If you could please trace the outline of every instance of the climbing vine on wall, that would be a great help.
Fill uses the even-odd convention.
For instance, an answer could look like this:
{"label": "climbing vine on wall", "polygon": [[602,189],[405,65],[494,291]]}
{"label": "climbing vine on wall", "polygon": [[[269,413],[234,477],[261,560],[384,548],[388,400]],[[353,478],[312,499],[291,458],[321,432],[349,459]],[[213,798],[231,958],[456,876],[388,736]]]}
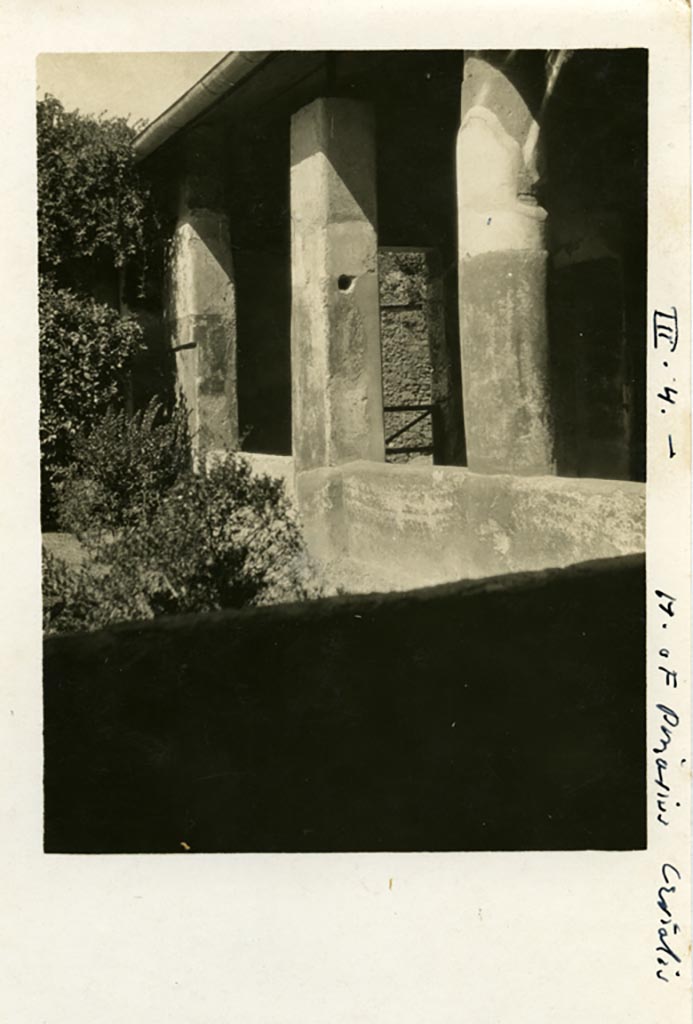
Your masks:
{"label": "climbing vine on wall", "polygon": [[148,186],[140,177],[135,164],[132,143],[139,127],[120,117],[91,116],[65,110],[59,100],[47,95],[37,106],[38,217],[39,265],[43,273],[73,267],[76,261],[94,259],[105,266],[120,268],[127,262],[142,262],[157,226]]}
{"label": "climbing vine on wall", "polygon": [[[69,465],[76,436],[93,426],[106,409],[122,405],[129,362],[142,341],[142,330],[133,318],[120,316],[117,273],[127,265],[131,277],[143,283],[150,254],[157,238],[158,224],[148,185],[137,172],[132,143],[138,129],[123,118],[97,117],[66,111],[58,99],[48,96],[37,103],[37,147],[39,294],[39,350],[40,354],[42,507],[45,522],[51,520],[54,504],[54,486]],[[107,303],[95,301],[94,294],[108,297]]]}

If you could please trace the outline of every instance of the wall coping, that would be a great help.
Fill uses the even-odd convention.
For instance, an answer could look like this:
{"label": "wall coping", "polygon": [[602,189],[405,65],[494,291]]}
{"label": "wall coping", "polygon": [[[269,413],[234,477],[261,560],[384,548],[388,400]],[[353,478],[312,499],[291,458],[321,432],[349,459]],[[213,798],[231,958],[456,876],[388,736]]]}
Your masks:
{"label": "wall coping", "polygon": [[513,486],[558,491],[577,491],[585,493],[622,493],[635,498],[646,494],[645,482],[604,478],[573,477],[549,475],[491,474],[475,472],[465,467],[457,466],[391,463],[358,460],[336,466],[315,468],[296,472],[298,478],[321,475],[330,479],[364,476],[377,478],[387,476],[406,478],[435,483],[436,479],[457,480],[462,484],[466,481],[492,481],[502,486],[509,484]]}

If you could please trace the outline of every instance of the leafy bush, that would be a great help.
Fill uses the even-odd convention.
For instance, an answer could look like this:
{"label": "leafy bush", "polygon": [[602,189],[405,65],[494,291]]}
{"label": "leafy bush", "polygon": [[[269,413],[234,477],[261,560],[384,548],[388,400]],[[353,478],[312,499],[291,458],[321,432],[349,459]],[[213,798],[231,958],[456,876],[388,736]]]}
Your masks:
{"label": "leafy bush", "polygon": [[308,565],[301,534],[282,482],[264,475],[255,475],[242,457],[235,455],[203,472],[185,474],[151,511],[132,521],[113,538],[98,543],[97,560],[130,581],[132,592],[140,595],[142,607],[148,606],[152,614],[203,611],[309,597]]}
{"label": "leafy bush", "polygon": [[[187,612],[195,612],[310,598],[319,592],[293,509],[279,480],[253,473],[249,464],[239,454],[194,474],[190,468],[181,412],[155,427],[156,407],[152,407],[128,424],[123,416],[110,415],[80,446],[80,457],[61,495],[61,525],[77,532],[88,556],[84,565],[73,569],[48,554],[44,557],[44,626],[47,632],[99,628],[113,622]],[[136,467],[139,438],[143,438],[143,467]],[[118,429],[124,429],[118,454]]]}
{"label": "leafy bush", "polygon": [[[44,522],[53,520],[55,484],[70,462],[77,433],[90,429],[106,409],[122,404],[124,383],[135,352],[144,350],[142,329],[133,317],[121,317],[117,309],[94,300],[89,293],[109,296],[109,302],[118,303],[118,296],[129,295],[135,278],[138,282],[138,294],[143,297],[153,254],[163,255],[162,226],[149,185],[140,175],[134,159],[133,141],[139,127],[119,117],[95,117],[65,110],[57,98],[46,96],[37,103],[37,140],[41,402],[42,510]],[[148,286],[157,292],[156,283],[149,279]]]}
{"label": "leafy bush", "polygon": [[39,225],[42,502],[45,520],[57,512],[61,526],[79,536],[88,557],[84,564],[73,568],[46,552],[44,559],[44,623],[48,632],[100,627],[110,622],[174,612],[201,611],[310,596],[315,590],[300,532],[281,482],[253,475],[247,463],[235,455],[226,463],[193,475],[184,416],[179,409],[167,420],[155,403],[131,420],[122,412],[123,386],[129,362],[142,343],[142,330],[134,319],[122,318],[116,310],[81,295],[110,275],[112,287],[116,268],[140,266],[142,292],[147,261],[156,248],[162,253],[160,222],[146,185],[138,179],[131,143],[136,130],[120,118],[94,118],[66,112],[58,101],[48,96],[38,104],[38,217]]}
{"label": "leafy bush", "polygon": [[80,433],[91,428],[111,405],[122,401],[124,370],[142,342],[142,330],[134,319],[121,317],[116,310],[67,289],[58,289],[49,277],[40,280],[39,305],[40,394],[41,400],[40,433],[44,513],[49,514],[53,504],[55,483],[71,461],[75,440]]}
{"label": "leafy bush", "polygon": [[100,573],[91,567],[69,565],[44,547],[42,551],[42,586],[44,631],[48,633],[69,632],[98,627],[107,621],[108,612],[104,602],[105,596]]}
{"label": "leafy bush", "polygon": [[43,272],[49,271],[71,261],[98,258],[113,267],[122,267],[126,261],[143,261],[152,236],[156,234],[157,220],[146,183],[139,177],[134,161],[132,142],[139,127],[120,117],[95,117],[66,111],[56,97],[46,96],[37,105],[38,200],[39,262]]}
{"label": "leafy bush", "polygon": [[130,520],[148,516],[160,499],[190,469],[192,458],[185,409],[178,404],[168,416],[158,399],[152,399],[146,409],[130,417],[123,411],[108,410],[90,431],[81,431],[73,443],[71,462],[57,486],[57,518],[60,528],[81,538],[97,530],[112,532],[126,525]]}

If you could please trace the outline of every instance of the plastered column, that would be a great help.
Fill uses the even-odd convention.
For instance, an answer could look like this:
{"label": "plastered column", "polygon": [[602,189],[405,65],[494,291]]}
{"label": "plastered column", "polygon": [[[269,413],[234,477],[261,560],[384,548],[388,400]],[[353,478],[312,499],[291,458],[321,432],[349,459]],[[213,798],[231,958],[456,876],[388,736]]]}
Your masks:
{"label": "plastered column", "polygon": [[481,55],[470,55],[465,60],[457,160],[460,342],[468,465],[475,471],[496,473],[541,474],[556,472],[550,400],[546,306],[546,212],[531,195],[536,176],[538,126],[519,90],[501,70]]}
{"label": "plastered column", "polygon": [[228,217],[223,206],[223,185],[217,157],[206,145],[198,143],[191,148],[179,179],[177,220],[168,267],[168,308],[172,345],[176,359],[177,382],[188,406],[194,450],[197,454],[237,448],[238,424],[236,374],[236,300]]}
{"label": "plastered column", "polygon": [[341,464],[359,459],[384,461],[384,449],[378,292],[374,121],[370,105],[346,99],[318,99],[294,115],[291,124],[291,229],[292,297],[291,347],[292,369],[292,444],[296,470]]}

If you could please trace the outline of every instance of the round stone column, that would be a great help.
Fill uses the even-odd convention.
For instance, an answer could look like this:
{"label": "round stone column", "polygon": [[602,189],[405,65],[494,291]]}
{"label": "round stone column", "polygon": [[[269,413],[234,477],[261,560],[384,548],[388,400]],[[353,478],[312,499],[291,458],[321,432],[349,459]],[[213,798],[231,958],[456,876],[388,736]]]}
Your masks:
{"label": "round stone column", "polygon": [[547,214],[532,195],[538,175],[536,166],[538,125],[513,75],[512,81],[499,62],[474,53],[465,59],[457,163],[460,342],[467,455],[470,469],[486,473],[545,474],[555,473],[555,455],[550,400],[546,303],[547,250],[546,245]]}

